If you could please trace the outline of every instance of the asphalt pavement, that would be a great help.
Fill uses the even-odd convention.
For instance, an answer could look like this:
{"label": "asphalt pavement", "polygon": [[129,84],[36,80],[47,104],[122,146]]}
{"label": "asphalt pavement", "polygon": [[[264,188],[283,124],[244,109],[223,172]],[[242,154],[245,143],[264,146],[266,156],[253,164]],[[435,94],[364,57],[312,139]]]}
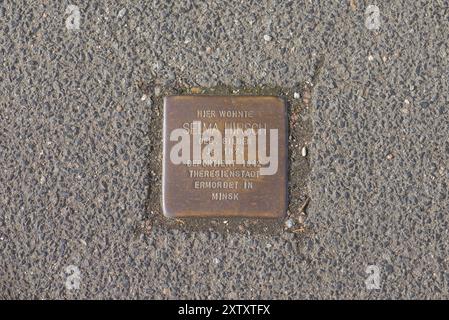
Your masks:
{"label": "asphalt pavement", "polygon": [[[449,194],[449,91],[449,2],[440,0],[343,1],[233,1],[44,1],[0,0],[0,298],[62,299],[172,299],[177,298],[318,299],[357,298],[364,299],[449,298]],[[208,229],[190,230],[144,225],[149,215],[159,209],[158,192],[160,154],[155,154],[155,145],[160,142],[160,98],[166,88],[261,87],[302,88],[305,83],[310,90],[310,108],[313,130],[307,156],[312,169],[306,186],[310,201],[304,223],[307,232],[268,234],[253,232],[222,232]]]}

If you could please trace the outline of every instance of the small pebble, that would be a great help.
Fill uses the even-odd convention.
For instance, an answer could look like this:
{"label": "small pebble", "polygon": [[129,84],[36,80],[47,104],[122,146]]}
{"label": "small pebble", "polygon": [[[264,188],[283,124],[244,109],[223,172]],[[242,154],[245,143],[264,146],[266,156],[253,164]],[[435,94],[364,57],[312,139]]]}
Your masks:
{"label": "small pebble", "polygon": [[147,99],[147,95],[145,94],[141,97],[141,101],[145,101]]}
{"label": "small pebble", "polygon": [[307,156],[307,150],[306,146],[304,146],[301,151],[302,156],[305,157]]}
{"label": "small pebble", "polygon": [[374,59],[375,58],[371,55],[369,55],[368,58],[369,61],[373,61]]}
{"label": "small pebble", "polygon": [[294,95],[294,99],[299,99],[300,98],[300,94],[297,92],[295,92]]}
{"label": "small pebble", "polygon": [[233,81],[233,86],[237,88],[240,88],[242,86],[242,82],[240,80],[236,79]]}
{"label": "small pebble", "polygon": [[126,9],[124,8],[120,10],[118,14],[118,18],[122,18],[126,13]]}
{"label": "small pebble", "polygon": [[214,258],[213,260],[214,264],[219,264],[220,262],[221,261],[217,258]]}
{"label": "small pebble", "polygon": [[147,100],[147,105],[150,107],[152,107],[153,103],[153,101],[151,97],[150,96]]}
{"label": "small pebble", "polygon": [[167,75],[168,76],[168,80],[170,80],[170,81],[175,79],[175,77],[176,77],[174,72],[173,71],[169,71]]}
{"label": "small pebble", "polygon": [[303,99],[302,99],[304,104],[306,104],[306,105],[310,103],[310,100],[312,96],[311,95],[310,91],[309,90],[305,90],[307,91],[304,91],[303,95]]}
{"label": "small pebble", "polygon": [[264,40],[268,42],[272,40],[272,37],[270,35],[266,34],[264,36]]}
{"label": "small pebble", "polygon": [[285,221],[285,224],[286,228],[292,228],[294,225],[294,223],[292,219],[289,219]]}

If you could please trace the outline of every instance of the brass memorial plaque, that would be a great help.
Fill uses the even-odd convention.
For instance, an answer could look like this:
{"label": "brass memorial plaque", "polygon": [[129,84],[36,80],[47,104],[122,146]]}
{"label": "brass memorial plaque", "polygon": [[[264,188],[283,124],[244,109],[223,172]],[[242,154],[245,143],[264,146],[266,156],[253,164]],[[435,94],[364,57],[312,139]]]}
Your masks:
{"label": "brass memorial plaque", "polygon": [[287,143],[286,110],[285,102],[281,98],[270,96],[187,96],[167,96],[164,101],[163,158],[162,204],[164,215],[170,217],[236,217],[279,218],[285,216],[287,204]]}

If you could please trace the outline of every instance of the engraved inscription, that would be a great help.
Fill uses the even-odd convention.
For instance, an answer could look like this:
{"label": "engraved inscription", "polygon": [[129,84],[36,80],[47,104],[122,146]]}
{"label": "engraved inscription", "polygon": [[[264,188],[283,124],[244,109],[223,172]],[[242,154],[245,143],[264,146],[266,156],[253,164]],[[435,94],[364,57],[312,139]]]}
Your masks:
{"label": "engraved inscription", "polygon": [[241,97],[175,96],[166,98],[164,108],[164,145],[163,204],[164,214],[168,216],[243,216],[276,217],[285,215],[286,201],[286,133],[285,106],[282,100],[274,97]]}

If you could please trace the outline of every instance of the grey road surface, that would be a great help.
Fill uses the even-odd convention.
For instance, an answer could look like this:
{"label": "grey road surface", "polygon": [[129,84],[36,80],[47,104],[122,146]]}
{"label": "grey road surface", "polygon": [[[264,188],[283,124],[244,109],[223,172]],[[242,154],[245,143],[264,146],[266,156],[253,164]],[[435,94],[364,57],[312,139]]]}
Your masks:
{"label": "grey road surface", "polygon": [[[263,298],[267,299],[330,298],[449,298],[449,196],[449,92],[449,3],[443,0],[413,1],[320,1],[316,0],[274,1],[215,1],[43,1],[5,0],[0,4],[0,298],[69,299]],[[308,155],[312,169],[307,189],[311,200],[307,209],[306,234],[283,232],[273,235],[250,233],[225,233],[208,230],[190,231],[154,227],[143,235],[135,230],[158,202],[147,204],[149,190],[156,179],[149,164],[155,136],[154,112],[161,109],[152,96],[156,87],[275,86],[290,88],[302,83],[313,83],[312,100],[313,135]],[[368,266],[376,266],[371,276],[366,273]],[[377,5],[378,11],[367,10],[368,5]],[[321,58],[323,62],[317,78],[316,70]],[[149,93],[143,98],[142,83]]]}

